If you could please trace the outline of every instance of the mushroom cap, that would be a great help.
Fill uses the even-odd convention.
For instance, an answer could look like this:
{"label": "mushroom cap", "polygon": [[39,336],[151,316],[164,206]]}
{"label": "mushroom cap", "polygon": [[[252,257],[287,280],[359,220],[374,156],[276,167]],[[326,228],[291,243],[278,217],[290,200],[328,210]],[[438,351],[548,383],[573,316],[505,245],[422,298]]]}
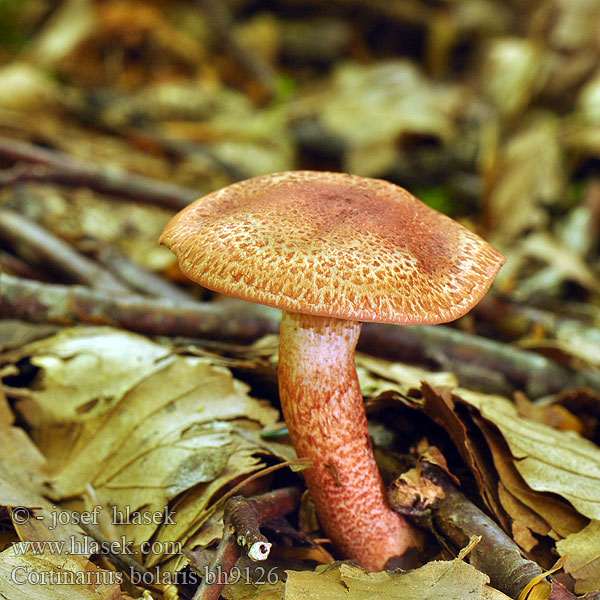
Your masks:
{"label": "mushroom cap", "polygon": [[453,320],[465,314],[484,296],[505,259],[500,253],[473,232],[422,203],[404,189],[386,181],[333,172],[290,171],[257,177],[233,184],[195,201],[175,216],[166,227],[160,239],[178,258],[181,269],[190,279],[210,289],[227,295],[289,311],[351,320],[408,324],[434,324]]}

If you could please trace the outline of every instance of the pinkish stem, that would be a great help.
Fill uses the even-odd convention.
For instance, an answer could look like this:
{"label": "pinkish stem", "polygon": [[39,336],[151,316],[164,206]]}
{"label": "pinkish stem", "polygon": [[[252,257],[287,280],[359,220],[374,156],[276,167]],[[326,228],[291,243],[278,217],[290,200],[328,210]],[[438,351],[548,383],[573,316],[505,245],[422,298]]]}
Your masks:
{"label": "pinkish stem", "polygon": [[344,554],[369,570],[382,570],[389,559],[403,554],[409,547],[418,545],[418,536],[402,518],[391,510],[387,501],[385,487],[374,459],[361,390],[358,381],[354,359],[354,352],[361,328],[360,322],[288,312],[284,311],[280,333],[279,360],[279,385],[283,412],[298,457],[309,458],[315,465],[303,472],[323,529]]}

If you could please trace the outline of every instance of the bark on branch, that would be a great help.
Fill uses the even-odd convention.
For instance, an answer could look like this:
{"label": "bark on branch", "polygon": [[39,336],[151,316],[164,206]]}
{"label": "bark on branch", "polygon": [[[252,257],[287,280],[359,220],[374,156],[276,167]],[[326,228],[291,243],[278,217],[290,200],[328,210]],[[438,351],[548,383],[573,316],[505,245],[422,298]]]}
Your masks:
{"label": "bark on branch", "polygon": [[177,304],[170,301],[131,295],[127,296],[108,295],[83,286],[50,284],[27,280],[5,274],[0,277],[0,318],[19,319],[36,323],[48,323],[62,325],[74,325],[80,323],[120,327],[148,335],[181,336],[192,336],[220,340],[233,340],[249,343],[268,333],[277,332],[279,314],[264,306],[248,304],[238,311],[223,303],[201,303]]}
{"label": "bark on branch", "polygon": [[28,219],[19,213],[4,209],[0,209],[0,239],[9,243],[23,259],[32,258],[35,263],[40,264],[62,274],[71,281],[86,285],[98,290],[121,294],[127,294],[133,291],[121,280],[92,260],[76,251],[72,246],[35,222]]}
{"label": "bark on branch", "polygon": [[27,181],[50,182],[73,187],[84,186],[106,194],[144,202],[171,209],[180,210],[198,197],[199,193],[191,189],[127,172],[117,166],[101,165],[80,160],[63,153],[47,149],[25,142],[6,137],[0,135],[0,159],[11,162],[24,163],[0,173],[0,185],[9,185]]}
{"label": "bark on branch", "polygon": [[[491,585],[514,599],[518,599],[522,591],[530,582],[542,574],[542,569],[536,563],[525,558],[516,544],[496,523],[478,508],[451,483],[449,477],[438,468],[426,462],[421,462],[422,483],[427,489],[423,495],[419,493],[419,485],[411,485],[400,479],[391,487],[390,502],[393,509],[422,525],[427,524],[436,536],[441,536],[457,550],[466,546],[473,536],[481,536],[481,540],[469,554],[471,564],[490,577]],[[406,499],[416,497],[431,497],[430,481],[439,488],[431,503],[423,506],[407,505]]]}

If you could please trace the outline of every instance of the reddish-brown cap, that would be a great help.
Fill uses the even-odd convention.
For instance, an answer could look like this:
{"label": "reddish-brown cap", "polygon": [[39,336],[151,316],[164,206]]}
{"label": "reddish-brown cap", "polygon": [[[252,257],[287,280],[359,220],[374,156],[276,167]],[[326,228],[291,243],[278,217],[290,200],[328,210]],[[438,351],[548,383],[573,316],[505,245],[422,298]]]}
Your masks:
{"label": "reddish-brown cap", "polygon": [[192,280],[217,292],[290,311],[355,320],[404,324],[431,324],[451,321],[468,312],[485,294],[504,261],[504,257],[476,234],[423,204],[404,189],[386,181],[330,172],[292,171],[258,177],[233,184],[196,201],[176,215],[165,228],[160,241],[174,252],[184,273]]}

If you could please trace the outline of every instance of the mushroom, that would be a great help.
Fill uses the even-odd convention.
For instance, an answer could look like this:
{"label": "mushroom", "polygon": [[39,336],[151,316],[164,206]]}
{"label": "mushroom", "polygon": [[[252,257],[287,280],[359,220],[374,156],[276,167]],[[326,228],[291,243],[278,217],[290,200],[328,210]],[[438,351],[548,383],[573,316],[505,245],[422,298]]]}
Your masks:
{"label": "mushroom", "polygon": [[199,199],[178,213],[168,224],[159,241],[174,252],[186,276],[213,291],[283,309],[279,347],[279,385],[282,409],[297,456],[310,459],[314,465],[303,472],[323,529],[344,555],[370,570],[382,570],[389,559],[420,545],[420,534],[388,506],[386,490],[374,458],[353,356],[363,321],[408,325],[445,323],[464,315],[484,296],[505,258],[476,234],[425,205],[402,188],[385,181],[331,172],[291,171],[243,180]]}

